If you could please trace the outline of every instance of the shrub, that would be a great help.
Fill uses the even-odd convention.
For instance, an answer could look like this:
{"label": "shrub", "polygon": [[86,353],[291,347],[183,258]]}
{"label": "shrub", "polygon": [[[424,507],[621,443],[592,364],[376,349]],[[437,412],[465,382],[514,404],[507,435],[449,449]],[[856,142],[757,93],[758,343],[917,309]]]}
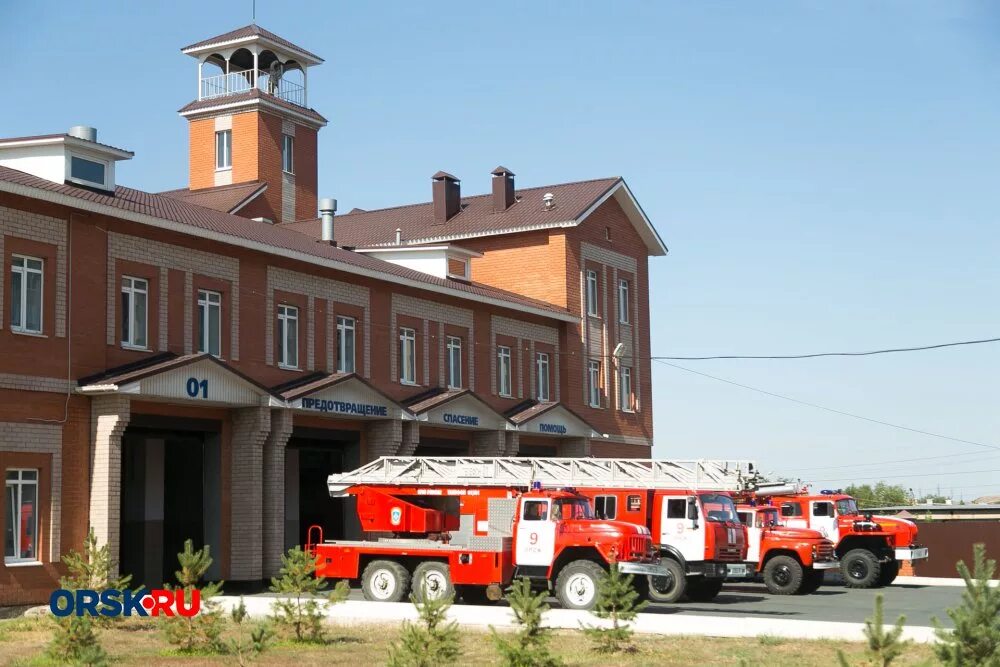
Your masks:
{"label": "shrub", "polygon": [[327,583],[325,578],[315,576],[316,558],[296,545],[282,556],[282,565],[278,577],[272,578],[270,590],[283,596],[277,599],[272,605],[275,622],[281,626],[293,630],[297,641],[323,642],[322,624],[328,605],[338,603],[347,599],[349,589],[346,581],[340,581],[324,600],[317,597],[325,590]]}
{"label": "shrub", "polygon": [[[887,667],[903,653],[909,642],[900,639],[904,628],[905,616],[900,616],[891,630],[886,631],[884,626],[883,597],[880,593],[876,597],[873,617],[866,620],[864,634],[867,640],[867,646],[865,652],[868,657],[868,664],[880,667]],[[844,653],[838,649],[838,661],[841,667],[849,667],[849,663]]]}
{"label": "shrub", "polygon": [[249,639],[246,635],[246,630],[248,615],[243,598],[241,596],[239,604],[231,610],[231,619],[237,630],[236,637],[229,641],[230,650],[235,655],[240,666],[245,667],[248,663],[266,650],[274,635],[267,621],[258,622],[250,631]]}
{"label": "shrub", "polygon": [[108,665],[108,657],[99,641],[93,620],[86,616],[71,616],[56,620],[56,629],[52,640],[46,649],[49,657],[61,664],[85,665],[94,667]]}
{"label": "shrub", "polygon": [[955,625],[952,631],[944,630],[934,618],[938,640],[935,649],[937,656],[945,665],[969,667],[988,666],[994,667],[1000,665],[1000,588],[989,585],[997,566],[995,560],[986,558],[985,545],[980,543],[973,546],[973,569],[971,573],[964,561],[959,561],[956,568],[964,580],[966,588],[960,606],[946,610]]}
{"label": "shrub", "polygon": [[508,667],[557,667],[563,663],[550,653],[548,646],[551,629],[541,626],[543,613],[549,609],[544,592],[533,593],[530,581],[524,577],[513,583],[506,596],[516,621],[520,627],[519,631],[509,640],[493,630],[493,640],[501,656],[502,664]]}
{"label": "shrub", "polygon": [[447,611],[453,603],[453,597],[431,598],[424,593],[422,602],[417,596],[411,594],[410,599],[418,611],[419,619],[417,623],[404,622],[402,635],[399,643],[392,646],[389,652],[388,663],[390,667],[438,667],[454,661],[460,656],[460,638],[457,622],[445,622]]}
{"label": "shrub", "polygon": [[179,647],[181,651],[190,652],[198,650],[212,652],[221,652],[226,648],[220,638],[225,625],[221,610],[213,599],[221,593],[222,582],[208,583],[198,590],[197,585],[213,562],[208,544],[201,550],[193,550],[193,541],[189,539],[184,542],[184,551],[178,554],[179,570],[174,573],[183,593],[185,605],[191,605],[195,590],[200,596],[200,611],[196,616],[190,617],[177,615],[163,618],[165,639],[170,643]]}
{"label": "shrub", "polygon": [[635,619],[636,615],[647,605],[634,588],[632,575],[623,574],[619,569],[617,561],[612,561],[609,570],[599,581],[596,604],[591,613],[601,619],[609,619],[612,627],[583,626],[584,632],[594,644],[595,650],[602,653],[633,652],[637,649],[632,642],[633,630],[626,624]]}

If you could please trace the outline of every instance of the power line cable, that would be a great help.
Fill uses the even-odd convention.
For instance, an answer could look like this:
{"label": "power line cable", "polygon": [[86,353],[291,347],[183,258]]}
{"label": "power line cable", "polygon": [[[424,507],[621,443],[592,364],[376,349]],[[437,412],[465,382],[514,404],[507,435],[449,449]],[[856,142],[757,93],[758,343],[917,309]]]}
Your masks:
{"label": "power line cable", "polygon": [[709,360],[734,360],[738,359],[753,360],[777,360],[804,359],[826,357],[838,357],[867,356],[896,353],[922,351],[961,346],[1000,342],[1000,337],[984,339],[961,341],[922,346],[893,348],[856,352],[833,352],[787,355],[725,355],[703,356],[656,356],[651,359],[658,360],[692,361]]}
{"label": "power line cable", "polygon": [[[853,481],[877,480],[905,478],[920,477],[931,477],[947,475],[954,475],[975,474],[1000,472],[1000,469],[991,469],[987,470],[972,470],[944,472],[924,473],[904,475],[894,475],[871,477],[853,478]],[[833,479],[812,480],[813,483],[835,482],[841,480],[839,478]]]}
{"label": "power line cable", "polygon": [[808,468],[801,468],[793,470],[793,472],[805,472],[817,470],[828,470],[850,468],[867,467],[879,465],[886,465],[907,464],[912,463],[916,464],[925,461],[956,458],[962,456],[976,455],[979,456],[996,456],[1000,454],[985,454],[980,450],[971,451],[949,454],[921,457],[912,457],[904,459],[896,459],[866,462],[862,462],[833,466],[820,466]]}

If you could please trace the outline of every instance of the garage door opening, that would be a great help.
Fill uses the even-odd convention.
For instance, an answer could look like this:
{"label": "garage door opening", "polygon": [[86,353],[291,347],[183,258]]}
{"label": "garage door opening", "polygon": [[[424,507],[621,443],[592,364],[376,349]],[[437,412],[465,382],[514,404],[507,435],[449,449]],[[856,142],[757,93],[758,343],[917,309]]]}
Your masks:
{"label": "garage door opening", "polygon": [[360,433],[353,431],[296,428],[286,447],[285,532],[285,549],[306,543],[308,527],[316,524],[323,528],[324,539],[353,539],[361,536],[352,498],[330,498],[326,479],[331,474],[352,470],[360,466]]}

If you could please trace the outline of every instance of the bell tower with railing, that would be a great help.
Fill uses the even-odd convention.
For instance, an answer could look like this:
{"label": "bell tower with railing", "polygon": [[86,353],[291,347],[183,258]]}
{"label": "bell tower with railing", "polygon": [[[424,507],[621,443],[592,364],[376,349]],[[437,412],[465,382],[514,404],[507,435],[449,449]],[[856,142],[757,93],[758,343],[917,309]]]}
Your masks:
{"label": "bell tower with railing", "polygon": [[324,62],[321,58],[256,25],[251,25],[185,47],[182,52],[198,61],[197,98],[178,112],[189,121],[189,190],[196,191],[241,184],[260,184],[265,190],[238,214],[275,223],[315,218],[317,214],[317,133],[328,121],[308,105],[308,70]]}

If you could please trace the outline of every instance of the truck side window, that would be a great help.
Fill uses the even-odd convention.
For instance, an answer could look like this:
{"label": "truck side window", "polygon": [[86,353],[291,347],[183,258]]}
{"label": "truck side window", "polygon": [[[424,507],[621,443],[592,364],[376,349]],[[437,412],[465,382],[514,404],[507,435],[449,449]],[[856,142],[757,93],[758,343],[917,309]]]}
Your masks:
{"label": "truck side window", "polygon": [[795,517],[802,516],[801,506],[797,503],[788,502],[781,505],[781,517]]}
{"label": "truck side window", "polygon": [[742,524],[748,526],[752,526],[752,518],[750,513],[746,512],[738,512],[738,516]]}
{"label": "truck side window", "polygon": [[671,499],[667,501],[667,519],[686,519],[686,511],[687,501],[684,499]]}
{"label": "truck side window", "polygon": [[628,495],[627,498],[627,508],[629,512],[635,512],[641,510],[641,495]]}
{"label": "truck side window", "polygon": [[601,519],[612,520],[616,518],[617,501],[617,497],[612,495],[595,496],[594,505],[596,516]]}
{"label": "truck side window", "polygon": [[528,521],[545,521],[548,517],[548,503],[545,501],[533,501],[529,500],[524,503],[523,516],[523,520]]}
{"label": "truck side window", "polygon": [[814,504],[813,509],[813,516],[824,517],[829,517],[833,516],[833,507],[831,503],[825,502],[819,502]]}

